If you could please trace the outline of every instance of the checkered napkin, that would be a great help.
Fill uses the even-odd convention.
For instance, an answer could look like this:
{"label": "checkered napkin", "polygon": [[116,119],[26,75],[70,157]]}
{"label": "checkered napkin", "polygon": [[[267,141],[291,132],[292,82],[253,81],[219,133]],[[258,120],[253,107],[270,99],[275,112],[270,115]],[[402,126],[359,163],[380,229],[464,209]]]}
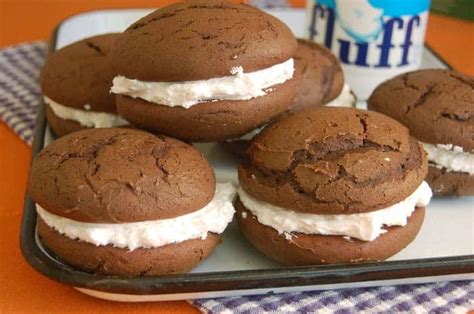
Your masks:
{"label": "checkered napkin", "polygon": [[414,285],[393,286],[322,291],[298,293],[275,294],[246,297],[234,297],[214,299],[195,300],[191,303],[205,313],[246,313],[250,314],[271,313],[391,313],[464,313],[474,309],[474,281],[462,281],[458,282],[450,282]]}
{"label": "checkered napkin", "polygon": [[[285,294],[198,300],[190,301],[195,306],[205,313],[262,313],[273,312],[288,313],[329,312],[346,313],[362,311],[371,313],[380,312],[421,312],[432,311],[436,313],[454,312],[461,313],[474,309],[474,281],[451,282],[417,285],[396,286],[299,293],[289,293]],[[38,84],[38,75],[47,53],[47,44],[43,42],[34,42],[4,49],[0,51],[0,118],[21,138],[30,145],[32,141],[36,110],[40,102],[40,90]]]}
{"label": "checkered napkin", "polygon": [[32,143],[36,112],[41,100],[38,79],[39,72],[45,60],[47,52],[47,44],[44,42],[35,42],[24,44],[0,50],[0,118],[23,140],[30,145]]}

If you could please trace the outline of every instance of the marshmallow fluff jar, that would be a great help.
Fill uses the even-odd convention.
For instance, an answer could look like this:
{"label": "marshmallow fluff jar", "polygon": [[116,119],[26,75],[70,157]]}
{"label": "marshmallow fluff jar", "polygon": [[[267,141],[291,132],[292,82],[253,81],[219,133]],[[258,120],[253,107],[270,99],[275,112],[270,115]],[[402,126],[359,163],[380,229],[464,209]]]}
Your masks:
{"label": "marshmallow fluff jar", "polygon": [[[474,194],[474,77],[462,74],[452,70],[426,69],[397,76],[380,84],[374,91],[368,101],[368,108],[388,115],[396,119],[409,128],[411,134],[421,142],[428,155],[429,167],[428,175],[426,179],[435,194],[443,196],[469,196]],[[393,98],[395,92],[397,96]]]}
{"label": "marshmallow fluff jar", "polygon": [[423,223],[425,210],[432,196],[431,188],[424,181],[428,166],[426,154],[420,144],[410,136],[406,128],[394,120],[379,113],[349,108],[321,107],[300,112],[279,120],[262,131],[251,143],[247,158],[239,168],[239,186],[236,204],[236,217],[241,230],[248,240],[266,256],[286,265],[309,265],[383,260],[397,253],[414,240]]}
{"label": "marshmallow fluff jar", "polygon": [[211,254],[221,240],[221,235],[233,218],[234,212],[233,202],[235,187],[229,183],[217,183],[212,169],[201,153],[188,144],[165,136],[158,137],[143,131],[117,128],[99,128],[79,131],[56,140],[41,151],[33,161],[30,173],[29,192],[36,205],[38,216],[38,234],[45,247],[66,263],[85,271],[109,275],[146,276],[171,274],[188,272]]}
{"label": "marshmallow fluff jar", "polygon": [[240,136],[264,124],[287,109],[295,97],[297,84],[295,76],[294,56],[296,49],[296,39],[284,23],[256,8],[224,1],[191,0],[167,6],[152,13],[133,24],[120,35],[111,53],[111,60],[117,72],[110,92],[116,94],[118,111],[128,121],[137,127],[189,141],[200,142],[219,141]]}
{"label": "marshmallow fluff jar", "polygon": [[58,137],[76,131],[87,128],[114,127],[129,124],[117,114],[114,95],[109,92],[115,73],[109,61],[108,54],[119,34],[106,34],[84,39],[62,48],[49,55],[40,75],[41,88],[46,109],[46,116],[50,127]]}

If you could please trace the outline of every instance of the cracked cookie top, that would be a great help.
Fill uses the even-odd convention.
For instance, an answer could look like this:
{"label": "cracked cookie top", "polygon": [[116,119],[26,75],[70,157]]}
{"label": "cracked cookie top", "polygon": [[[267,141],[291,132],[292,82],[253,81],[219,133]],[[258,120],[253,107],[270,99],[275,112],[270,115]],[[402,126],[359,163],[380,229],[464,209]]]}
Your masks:
{"label": "cracked cookie top", "polygon": [[407,129],[395,120],[375,112],[346,108],[321,107],[293,114],[271,125],[255,138],[248,151],[247,160],[239,167],[239,180],[243,189],[257,199],[295,211],[318,214],[348,214],[368,212],[384,208],[401,201],[414,192],[422,182],[427,172],[427,158],[419,143],[409,136]]}
{"label": "cracked cookie top", "polygon": [[289,110],[292,111],[298,111],[310,107],[321,106],[337,97],[342,91],[344,84],[344,75],[340,64],[338,60],[329,49],[320,44],[303,39],[298,39],[298,46],[295,56],[295,76],[301,76],[301,82],[298,87],[298,92],[292,105]]}
{"label": "cracked cookie top", "polygon": [[276,18],[250,6],[215,0],[192,0],[178,3],[162,8],[135,22],[119,37],[111,54],[111,59],[119,74],[131,79],[160,82],[202,80],[218,77],[229,76],[232,67],[242,66],[245,72],[257,71],[285,61],[294,56],[296,48],[296,40],[287,26]]}
{"label": "cracked cookie top", "polygon": [[201,153],[189,144],[164,136],[158,137],[143,131],[132,129],[112,128],[108,129],[89,129],[70,134],[53,142],[42,150],[36,157],[31,166],[28,190],[33,200],[51,213],[78,221],[101,223],[111,223],[132,222],[172,218],[195,211],[205,206],[213,198],[216,184],[213,170]]}
{"label": "cracked cookie top", "polygon": [[[43,94],[62,105],[79,109],[86,110],[115,113],[116,111],[114,95],[110,94],[110,90],[115,73],[109,61],[108,55],[113,45],[119,34],[105,34],[81,40],[58,50],[49,56],[41,72],[40,79],[41,87]],[[86,109],[85,105],[91,106]]]}
{"label": "cracked cookie top", "polygon": [[474,77],[465,75],[451,70],[432,69],[412,72],[400,75],[379,85],[373,92],[368,101],[369,109],[381,112],[396,119],[408,127],[412,135],[421,141],[432,144],[451,144],[462,147],[466,151],[474,151]]}

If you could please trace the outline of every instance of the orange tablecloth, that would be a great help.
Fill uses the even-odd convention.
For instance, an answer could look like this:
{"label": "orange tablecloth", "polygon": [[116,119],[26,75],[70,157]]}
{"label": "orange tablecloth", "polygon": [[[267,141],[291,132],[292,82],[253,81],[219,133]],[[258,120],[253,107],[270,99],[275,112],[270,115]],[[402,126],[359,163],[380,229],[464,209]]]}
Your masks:
{"label": "orange tablecloth", "polygon": [[[24,143],[4,124],[0,121],[0,300],[0,312],[10,313],[14,312],[37,313],[42,312],[57,313],[68,312],[100,313],[113,312],[139,313],[196,312],[187,302],[170,302],[131,304],[116,303],[99,300],[83,295],[75,290],[52,281],[35,272],[22,258],[19,248],[19,231],[28,167],[30,161],[31,149]],[[0,0],[0,47],[22,42],[48,38],[53,27],[65,17],[83,11],[101,8],[122,7],[156,7],[173,1],[167,0],[152,1],[146,0],[83,1],[75,0]],[[474,75],[474,60],[473,56],[474,46],[474,23],[431,14],[427,34],[427,42],[456,69],[467,74]],[[302,4],[305,0],[293,0],[291,3]]]}

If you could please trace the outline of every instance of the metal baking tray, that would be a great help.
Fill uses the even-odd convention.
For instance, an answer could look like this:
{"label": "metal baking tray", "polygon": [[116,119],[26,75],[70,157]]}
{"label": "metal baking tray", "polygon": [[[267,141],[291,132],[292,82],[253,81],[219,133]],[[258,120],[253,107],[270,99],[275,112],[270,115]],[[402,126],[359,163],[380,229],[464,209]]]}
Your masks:
{"label": "metal baking tray", "polygon": [[[474,197],[454,198],[434,198],[427,209],[424,225],[416,240],[405,249],[385,262],[299,267],[284,267],[269,260],[250,245],[240,233],[235,223],[231,224],[224,233],[223,242],[210,257],[188,274],[154,277],[125,277],[96,275],[84,272],[64,264],[42,246],[36,232],[37,217],[34,204],[27,194],[21,230],[21,251],[31,266],[44,275],[64,284],[70,285],[89,295],[105,299],[120,301],[146,301],[187,299],[287,292],[430,282],[452,280],[474,280]],[[73,16],[60,23],[54,32],[51,42],[51,50],[57,49],[82,38],[102,33],[121,31],[134,21],[151,11],[135,9],[131,10],[105,10],[88,12]],[[197,144],[214,167],[218,181],[237,181],[236,170],[238,160],[220,149],[217,144]],[[304,10],[297,9],[267,11],[287,23],[297,36],[304,36]],[[33,146],[33,156],[54,139],[46,123],[43,104],[39,109]],[[449,68],[428,46],[424,51],[424,67]]]}

